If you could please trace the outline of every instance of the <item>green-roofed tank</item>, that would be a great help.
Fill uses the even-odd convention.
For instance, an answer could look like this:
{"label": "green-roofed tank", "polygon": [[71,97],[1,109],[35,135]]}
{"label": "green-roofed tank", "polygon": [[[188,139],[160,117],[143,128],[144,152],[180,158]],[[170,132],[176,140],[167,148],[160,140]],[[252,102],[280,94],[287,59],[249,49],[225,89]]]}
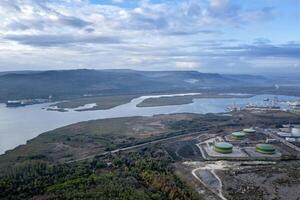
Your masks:
{"label": "green-roofed tank", "polygon": [[229,143],[225,142],[216,142],[214,145],[214,150],[219,153],[225,154],[229,154],[232,153],[233,147],[233,145]]}
{"label": "green-roofed tank", "polygon": [[264,154],[275,154],[276,150],[274,146],[270,144],[257,144],[256,147],[256,152],[258,152]]}
{"label": "green-roofed tank", "polygon": [[247,134],[252,134],[256,132],[256,130],[252,128],[246,128],[248,129],[243,129],[243,132]]}
{"label": "green-roofed tank", "polygon": [[232,138],[236,140],[242,140],[246,137],[246,133],[242,132],[233,132],[231,135]]}

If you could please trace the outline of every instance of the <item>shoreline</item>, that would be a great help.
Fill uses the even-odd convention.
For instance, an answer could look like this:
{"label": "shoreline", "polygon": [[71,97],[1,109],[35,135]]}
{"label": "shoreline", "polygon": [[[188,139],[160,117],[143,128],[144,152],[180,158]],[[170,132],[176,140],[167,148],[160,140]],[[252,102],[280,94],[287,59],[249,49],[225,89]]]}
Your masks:
{"label": "shoreline", "polygon": [[[100,119],[118,118],[122,117],[141,116],[151,116],[161,114],[186,113],[202,114],[209,113],[216,113],[225,112],[228,106],[232,105],[232,100],[223,97],[207,99],[203,98],[190,104],[170,106],[146,107],[137,107],[137,105],[146,99],[156,97],[170,97],[169,93],[166,95],[151,95],[139,97],[132,100],[128,103],[120,105],[108,110],[97,110],[81,112],[76,111],[62,112],[47,111],[46,109],[49,104],[37,105],[13,109],[6,108],[3,104],[0,107],[0,111],[2,114],[0,119],[2,124],[0,127],[1,136],[0,141],[2,140],[0,152],[1,154],[22,144],[26,144],[27,141],[36,137],[42,133],[79,122]],[[243,104],[247,102],[248,100],[239,96],[233,96],[234,100]],[[266,97],[259,95],[255,95],[253,101],[261,101]],[[296,97],[285,96],[281,98],[291,99]],[[186,97],[187,93],[185,94],[177,94]],[[189,93],[191,97],[196,93]],[[171,96],[177,96],[173,94]]]}
{"label": "shoreline", "polygon": [[236,95],[232,94],[198,94],[197,95],[193,95],[173,96],[168,97],[148,98],[144,100],[144,101],[138,104],[137,103],[137,107],[141,107],[139,108],[146,107],[155,107],[159,106],[159,107],[163,106],[182,105],[193,103],[195,99],[210,99],[229,98],[227,99],[234,98],[250,98],[255,96],[257,95],[251,94],[247,94],[243,95],[237,94]]}

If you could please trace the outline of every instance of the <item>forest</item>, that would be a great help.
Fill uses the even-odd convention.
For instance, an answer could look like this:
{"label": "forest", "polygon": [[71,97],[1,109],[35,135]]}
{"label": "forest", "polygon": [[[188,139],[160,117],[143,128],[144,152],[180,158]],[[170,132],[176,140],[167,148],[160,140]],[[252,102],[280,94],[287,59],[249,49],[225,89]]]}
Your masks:
{"label": "forest", "polygon": [[158,147],[146,148],[137,151],[104,156],[85,161],[67,164],[52,164],[41,161],[28,160],[14,167],[7,170],[6,174],[0,177],[0,199],[41,199],[45,200],[56,199],[88,199],[113,200],[158,199],[181,200],[190,199],[198,199],[197,194],[177,177],[173,172],[172,161],[165,151]]}

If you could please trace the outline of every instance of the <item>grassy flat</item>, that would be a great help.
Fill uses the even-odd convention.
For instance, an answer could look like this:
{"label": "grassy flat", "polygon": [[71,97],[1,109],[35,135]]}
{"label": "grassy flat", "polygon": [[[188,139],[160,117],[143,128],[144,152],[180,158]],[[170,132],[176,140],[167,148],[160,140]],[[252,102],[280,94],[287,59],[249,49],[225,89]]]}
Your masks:
{"label": "grassy flat", "polygon": [[73,99],[66,101],[57,103],[52,105],[52,106],[56,106],[59,110],[70,109],[75,109],[79,107],[84,106],[88,104],[93,104],[93,103],[97,104],[94,108],[81,109],[77,111],[99,110],[103,110],[110,109],[117,106],[127,103],[128,103],[133,99],[137,97],[136,95],[124,95],[122,96],[107,96],[91,97],[87,97],[83,98]]}

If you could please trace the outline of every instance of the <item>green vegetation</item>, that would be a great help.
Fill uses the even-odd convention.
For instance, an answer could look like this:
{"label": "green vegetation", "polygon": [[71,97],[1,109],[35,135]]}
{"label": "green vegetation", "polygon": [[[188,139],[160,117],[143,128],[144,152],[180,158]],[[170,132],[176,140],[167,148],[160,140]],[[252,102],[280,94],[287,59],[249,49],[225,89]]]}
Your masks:
{"label": "green vegetation", "polygon": [[[113,153],[109,151],[179,134],[192,133],[192,131],[201,131],[209,133],[227,133],[233,127],[239,129],[254,123],[258,126],[274,127],[278,124],[283,124],[288,122],[295,123],[299,122],[299,115],[292,113],[279,112],[274,116],[241,112],[232,116],[224,116],[213,114],[200,115],[194,114],[183,114],[161,115],[150,117],[133,117],[99,120],[84,122],[75,124],[42,134],[36,138],[21,146],[0,156],[0,199],[40,199],[44,200],[51,199],[109,199],[116,200],[145,199],[158,200],[163,199],[178,200],[199,199],[193,190],[188,187],[184,180],[193,188],[193,183],[182,177],[178,171],[178,166],[176,162],[183,157],[189,159],[199,159],[198,153],[191,148],[195,144],[194,137],[187,136],[191,141],[184,139],[177,143],[174,138],[163,142],[162,146],[152,144],[134,149]],[[69,162],[75,159],[80,159],[83,161]],[[175,174],[179,175],[182,179],[178,178]],[[176,158],[177,154],[181,157]]]}
{"label": "green vegetation", "polygon": [[0,174],[2,169],[10,167],[16,163],[28,160],[41,160],[51,162],[63,162],[75,159],[78,159],[116,149],[148,142],[157,139],[174,136],[173,132],[181,129],[173,125],[176,121],[183,120],[190,120],[193,115],[181,115],[164,115],[152,117],[133,117],[97,120],[96,120],[74,124],[44,133],[33,139],[28,141],[26,145],[22,145],[13,150],[9,151],[4,155],[0,155]]}
{"label": "green vegetation", "polygon": [[60,165],[51,165],[46,162],[38,162],[30,161],[10,169],[4,176],[0,177],[0,199],[69,199],[130,200],[148,200],[152,199],[156,200],[165,199],[175,200],[194,199],[199,199],[194,191],[189,188],[174,174],[171,165],[171,161],[167,154],[160,148],[156,147],[151,149],[144,149],[138,152],[133,152],[125,154],[108,156],[104,158],[99,158],[80,163]]}
{"label": "green vegetation", "polygon": [[192,103],[194,99],[199,98],[202,96],[200,95],[187,95],[183,96],[178,96],[168,97],[150,98],[146,99],[137,105],[137,107],[150,107],[161,106],[178,105],[188,104]]}
{"label": "green vegetation", "polygon": [[50,106],[55,106],[59,109],[57,110],[73,109],[89,104],[93,104],[93,103],[97,104],[96,106],[92,108],[82,109],[78,109],[77,111],[99,110],[103,110],[112,108],[123,104],[128,103],[133,99],[137,97],[138,96],[132,95],[124,95],[122,96],[109,96],[91,97],[87,97],[83,98],[73,99],[55,104],[54,104]]}
{"label": "green vegetation", "polygon": [[[57,107],[57,111],[63,112],[67,110],[64,109],[75,109],[82,106],[95,103],[97,105],[92,108],[81,109],[77,109],[77,111],[101,110],[109,109],[123,104],[128,103],[133,99],[139,97],[136,95],[121,95],[117,96],[108,96],[88,97],[72,99],[62,102],[51,105]],[[198,95],[192,95],[178,96],[170,97],[150,98],[145,100],[136,106],[141,107],[166,106],[167,105],[179,105],[192,103],[194,99],[201,98],[235,98],[238,96],[230,95],[206,94],[200,94]],[[240,96],[243,98],[247,98],[252,96],[248,95],[246,96]],[[54,109],[49,108],[50,111]]]}
{"label": "green vegetation", "polygon": [[[127,70],[69,70],[49,71],[26,73],[12,73],[0,75],[0,101],[2,102],[11,99],[20,99],[47,98],[50,94],[56,100],[82,97],[84,94],[95,95],[125,95],[134,94],[132,95],[154,93],[196,90],[200,84],[205,83],[205,85],[217,85],[221,82],[228,84],[233,84],[234,81],[217,74],[205,74],[194,71],[154,72],[150,72]],[[193,84],[188,83],[183,80],[187,79],[199,79],[199,84]]]}
{"label": "green vegetation", "polygon": [[241,96],[229,95],[209,94],[198,94],[196,95],[192,95],[176,96],[164,97],[154,98],[150,98],[146,99],[142,102],[137,105],[137,107],[151,107],[160,106],[179,105],[194,103],[193,102],[194,99],[207,98],[248,98],[252,96],[253,95],[245,95]]}
{"label": "green vegetation", "polygon": [[[229,92],[233,92],[232,87],[238,87],[240,92],[245,91],[244,87],[256,87],[255,91],[261,91],[262,85],[269,85],[264,77],[256,77],[250,76],[246,79],[237,75],[233,77],[228,77],[223,75],[217,74],[202,73],[195,71],[145,71],[123,70],[91,70],[83,69],[79,70],[66,70],[31,72],[22,72],[0,73],[0,102],[15,99],[21,99],[48,98],[50,94],[54,100],[64,100],[74,98],[80,98],[86,95],[99,96],[138,95],[158,93],[180,93],[197,91],[214,90],[219,90],[223,93],[225,88]],[[267,90],[275,91],[273,86]]]}

